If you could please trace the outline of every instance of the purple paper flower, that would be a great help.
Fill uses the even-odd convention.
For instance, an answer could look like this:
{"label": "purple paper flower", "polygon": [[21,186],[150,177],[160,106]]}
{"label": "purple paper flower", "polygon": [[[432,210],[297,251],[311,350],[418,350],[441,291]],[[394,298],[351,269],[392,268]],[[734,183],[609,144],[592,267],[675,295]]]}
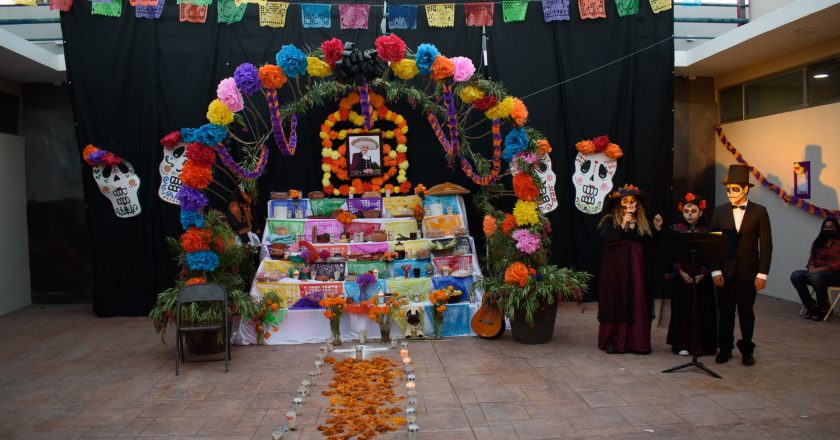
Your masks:
{"label": "purple paper flower", "polygon": [[182,185],[178,192],[176,197],[178,200],[182,210],[189,211],[197,211],[205,207],[208,203],[208,199],[199,190],[183,185]]}
{"label": "purple paper flower", "polygon": [[293,304],[289,309],[292,310],[303,310],[320,309],[324,309],[319,304],[320,301],[323,300],[324,296],[323,292],[314,292],[302,297]]}
{"label": "purple paper flower", "polygon": [[522,252],[531,255],[538,251],[541,246],[541,236],[524,229],[517,229],[512,234],[512,238],[517,241],[516,248]]}
{"label": "purple paper flower", "polygon": [[376,277],[370,272],[368,272],[361,275],[357,278],[356,283],[360,288],[363,288],[374,283],[376,281]]}
{"label": "purple paper flower", "polygon": [[258,70],[253,64],[247,63],[243,63],[235,69],[234,79],[239,90],[249,96],[260,90],[261,86]]}
{"label": "purple paper flower", "polygon": [[226,105],[231,112],[236,112],[240,111],[244,108],[244,104],[242,96],[238,88],[237,87],[235,79],[230,77],[221,80],[217,87],[217,98]]}
{"label": "purple paper flower", "polygon": [[310,252],[308,248],[306,247],[304,247],[300,252],[299,256],[304,260],[308,260],[310,256]]}

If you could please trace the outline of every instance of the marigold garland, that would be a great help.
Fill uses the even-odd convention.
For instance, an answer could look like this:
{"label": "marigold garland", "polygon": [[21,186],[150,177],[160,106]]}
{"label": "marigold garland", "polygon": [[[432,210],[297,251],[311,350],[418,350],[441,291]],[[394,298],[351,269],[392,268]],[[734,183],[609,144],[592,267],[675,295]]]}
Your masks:
{"label": "marigold garland", "polygon": [[383,357],[375,357],[370,360],[357,360],[349,357],[340,362],[329,356],[324,362],[333,366],[334,378],[329,384],[329,390],[323,392],[330,402],[329,416],[324,424],[318,426],[318,430],[329,440],[350,439],[348,438],[369,439],[385,433],[395,431],[405,424],[405,418],[396,414],[402,413],[402,408],[393,405],[404,397],[396,397],[394,391],[394,381],[397,375],[395,362]]}

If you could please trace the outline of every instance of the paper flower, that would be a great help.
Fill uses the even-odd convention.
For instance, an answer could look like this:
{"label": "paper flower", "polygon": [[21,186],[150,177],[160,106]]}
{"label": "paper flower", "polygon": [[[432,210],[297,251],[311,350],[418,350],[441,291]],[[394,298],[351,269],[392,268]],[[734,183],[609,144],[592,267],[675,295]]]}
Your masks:
{"label": "paper flower", "polygon": [[431,67],[431,79],[437,81],[452,77],[454,73],[454,69],[455,65],[450,59],[442,55],[438,55],[435,59]]}
{"label": "paper flower", "polygon": [[180,131],[181,140],[184,142],[189,143],[195,142],[195,135],[196,129],[192,128],[182,128]]}
{"label": "paper flower", "polygon": [[307,72],[310,76],[317,77],[325,77],[329,76],[333,72],[329,64],[316,57],[307,57]]}
{"label": "paper flower", "polygon": [[323,42],[320,47],[324,55],[324,59],[329,65],[333,70],[335,67],[335,63],[343,58],[343,44],[340,40],[336,38],[332,38]]}
{"label": "paper flower", "polygon": [[496,219],[490,215],[485,215],[483,222],[483,231],[485,234],[485,236],[489,236],[497,232],[498,228]]}
{"label": "paper flower", "polygon": [[419,70],[416,64],[415,60],[409,59],[403,59],[398,62],[391,65],[391,67],[394,72],[400,79],[407,80],[413,79],[419,72]]}
{"label": "paper flower", "polygon": [[241,111],[244,107],[244,101],[233,77],[222,79],[217,87],[217,96],[220,101],[227,105],[231,112],[236,112]]}
{"label": "paper flower", "polygon": [[501,119],[509,117],[514,107],[514,99],[511,97],[506,97],[501,101],[500,101],[494,106],[489,109],[485,112],[486,117],[491,120],[496,119]]}
{"label": "paper flower", "polygon": [[219,265],[219,258],[217,254],[211,251],[203,250],[205,251],[190,252],[184,255],[184,259],[185,265],[191,270],[196,271],[213,272]]}
{"label": "paper flower", "polygon": [[418,67],[419,73],[426,75],[431,74],[431,67],[435,60],[440,54],[439,50],[434,45],[428,44],[420,44],[418,47],[415,57],[415,61]]}
{"label": "paper flower", "polygon": [[212,124],[206,124],[195,131],[195,141],[208,146],[215,146],[224,140],[227,136],[227,131],[222,125]]}
{"label": "paper flower", "polygon": [[585,155],[590,154],[595,152],[595,146],[593,142],[589,140],[583,140],[576,143],[576,148],[578,152]]}
{"label": "paper flower", "polygon": [[476,70],[474,65],[471,59],[466,57],[454,57],[450,59],[454,65],[454,72],[453,79],[457,82],[463,82],[467,81],[472,77]]}
{"label": "paper flower", "polygon": [[515,205],[513,212],[517,226],[531,226],[539,224],[540,221],[537,212],[537,206],[535,202],[531,201],[518,200]]}
{"label": "paper flower", "polygon": [[182,227],[185,230],[191,227],[203,228],[205,223],[203,215],[198,212],[194,211],[181,210],[180,215],[180,219]]}
{"label": "paper flower", "polygon": [[606,156],[613,159],[617,159],[623,156],[623,153],[621,149],[618,145],[610,142],[604,150]]}
{"label": "paper flower", "polygon": [[376,277],[372,273],[367,272],[357,277],[356,283],[359,287],[363,288],[374,283],[376,281]]}
{"label": "paper flower", "polygon": [[179,178],[183,183],[193,188],[200,189],[204,189],[208,187],[213,178],[212,168],[200,165],[191,161],[187,161],[183,166]]}
{"label": "paper flower", "polygon": [[174,147],[181,140],[180,131],[173,131],[161,138],[160,143],[165,147],[170,149]]}
{"label": "paper flower", "polygon": [[208,199],[199,191],[183,184],[176,195],[182,210],[191,211],[197,211],[208,205]]}
{"label": "paper flower", "polygon": [[524,229],[513,230],[512,237],[516,242],[516,248],[526,254],[531,255],[537,252],[541,247],[541,236]]}
{"label": "paper flower", "polygon": [[505,149],[502,153],[502,158],[508,162],[511,162],[515,154],[525,150],[529,145],[530,140],[524,128],[521,127],[511,130],[505,138]]}
{"label": "paper flower", "polygon": [[[219,126],[230,124],[233,120],[233,114],[228,106],[219,99],[215,99],[209,104],[206,116],[208,120],[211,124],[221,125]],[[207,145],[213,145],[212,143]]]}
{"label": "paper flower", "polygon": [[259,68],[259,76],[263,87],[269,89],[282,88],[287,81],[287,78],[282,69],[275,65],[265,65]]}
{"label": "paper flower", "polygon": [[459,95],[462,101],[468,104],[472,104],[477,100],[484,97],[484,93],[478,88],[474,86],[471,85],[464,87],[460,90]]}
{"label": "paper flower", "polygon": [[285,75],[290,78],[295,78],[306,73],[307,67],[307,56],[299,49],[290,43],[286,45],[282,46],[276,57],[277,64],[282,70]]}
{"label": "paper flower", "polygon": [[209,229],[191,227],[179,237],[184,252],[195,252],[209,249],[210,240],[212,239],[212,231]]}
{"label": "paper flower", "polygon": [[379,58],[388,62],[398,62],[405,56],[406,48],[405,42],[395,34],[385,35],[376,38],[375,43],[374,42]]}
{"label": "paper flower", "polygon": [[529,274],[528,268],[524,264],[520,262],[514,262],[506,269],[504,277],[506,284],[512,285],[516,285],[520,287],[524,287],[527,283]]}
{"label": "paper flower", "polygon": [[486,111],[496,105],[498,101],[497,98],[491,95],[488,95],[476,100],[472,103],[474,107],[478,110],[482,111]]}
{"label": "paper flower", "polygon": [[203,277],[194,277],[187,279],[187,280],[185,284],[187,286],[206,283],[206,279]]}
{"label": "paper flower", "polygon": [[515,126],[522,126],[527,120],[529,114],[527,108],[521,100],[517,98],[513,98],[513,106],[510,112],[510,118],[513,119]]}
{"label": "paper flower", "polygon": [[537,141],[537,152],[541,155],[543,155],[551,153],[552,149],[552,148],[549,142],[545,139],[541,139]]}
{"label": "paper flower", "polygon": [[234,73],[234,78],[236,85],[241,92],[249,96],[260,90],[261,84],[258,70],[252,63],[243,63],[237,67]]}
{"label": "paper flower", "polygon": [[522,200],[528,201],[532,201],[536,199],[540,192],[536,186],[532,177],[529,173],[521,172],[513,176],[513,187],[516,197]]}
{"label": "paper flower", "polygon": [[514,216],[510,214],[505,214],[505,217],[502,223],[501,227],[504,234],[509,236],[515,227],[516,225],[516,221]]}
{"label": "paper flower", "polygon": [[189,162],[187,163],[194,163],[200,166],[211,166],[215,161],[215,151],[211,148],[199,143],[194,142],[187,145],[186,151],[186,155]]}

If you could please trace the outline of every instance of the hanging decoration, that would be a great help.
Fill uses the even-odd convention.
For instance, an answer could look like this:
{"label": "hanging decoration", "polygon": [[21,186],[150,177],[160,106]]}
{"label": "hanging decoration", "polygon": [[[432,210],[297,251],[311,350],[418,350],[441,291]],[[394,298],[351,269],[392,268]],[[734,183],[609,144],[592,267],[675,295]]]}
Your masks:
{"label": "hanging decoration", "polygon": [[327,29],[331,27],[331,4],[300,4],[302,24],[304,28],[325,28]]}
{"label": "hanging decoration", "polygon": [[120,17],[122,10],[122,0],[112,0],[104,2],[93,2],[91,8],[91,14],[95,15],[99,15],[113,17]]}
{"label": "hanging decoration", "polygon": [[425,7],[426,14],[429,27],[438,28],[450,28],[454,27],[455,8],[453,4],[427,4]]}
{"label": "hanging decoration", "polygon": [[417,5],[387,5],[388,28],[392,30],[399,29],[416,29],[417,25]]}
{"label": "hanging decoration", "polygon": [[622,17],[630,15],[634,15],[638,14],[639,8],[639,0],[615,0],[617,11],[619,16]]}
{"label": "hanging decoration", "polygon": [[788,193],[779,186],[768,181],[765,177],[759,170],[748,163],[741,154],[729,141],[724,134],[720,125],[716,125],[715,130],[721,142],[739,164],[745,165],[749,167],[751,173],[760,183],[771,191],[778,197],[785,202],[803,210],[812,215],[818,216],[822,218],[840,218],[840,210],[834,210],[820,207],[812,204],[804,199]]}
{"label": "hanging decoration", "polygon": [[233,0],[217,0],[217,19],[218,23],[231,24],[241,21],[244,15],[247,5],[248,4],[243,3],[239,5],[235,4]]}
{"label": "hanging decoration", "polygon": [[201,23],[205,23],[207,15],[208,6],[195,4],[188,0],[181,0],[179,6],[179,22]]}
{"label": "hanging decoration", "polygon": [[138,0],[138,4],[135,7],[135,15],[137,18],[154,19],[159,19],[162,12],[163,7],[165,3],[165,0],[158,0],[152,4],[141,4]]}
{"label": "hanging decoration", "polygon": [[369,15],[370,5],[362,4],[339,4],[340,29],[368,29]]}
{"label": "hanging decoration", "polygon": [[281,28],[285,27],[286,20],[289,3],[285,2],[270,1],[267,1],[259,3],[259,18],[261,27]]}
{"label": "hanging decoration", "polygon": [[569,4],[569,0],[542,0],[544,19],[545,22],[560,21],[570,21]]}
{"label": "hanging decoration", "polygon": [[161,182],[158,192],[160,198],[166,202],[178,205],[177,194],[181,186],[180,174],[187,159],[186,151],[187,149],[187,144],[181,140],[179,131],[174,131],[163,137],[160,142],[163,147],[163,157],[159,166],[159,171],[161,178]]}
{"label": "hanging decoration", "polygon": [[465,21],[467,26],[493,26],[494,2],[481,2],[479,3],[464,3]]}
{"label": "hanging decoration", "polygon": [[115,214],[121,218],[127,218],[139,215],[141,211],[138,194],[140,180],[131,164],[115,154],[98,148],[89,144],[84,149],[82,153],[84,161],[92,167],[93,177],[103,195],[111,201]]}
{"label": "hanging decoration", "polygon": [[525,19],[529,2],[526,0],[503,0],[502,6],[503,10],[503,20],[505,23],[514,22],[523,22]]}
{"label": "hanging decoration", "polygon": [[606,18],[605,4],[605,0],[578,0],[579,10],[581,19],[589,19]]}
{"label": "hanging decoration", "polygon": [[672,0],[649,0],[652,9],[654,13],[658,13],[672,9]]}
{"label": "hanging decoration", "polygon": [[575,207],[582,212],[588,214],[599,214],[603,208],[604,199],[609,193],[613,187],[612,179],[617,169],[617,160],[624,154],[619,146],[610,142],[608,136],[603,135],[590,140],[582,140],[575,145],[578,153],[575,159],[575,169],[572,177],[572,181],[575,187]]}

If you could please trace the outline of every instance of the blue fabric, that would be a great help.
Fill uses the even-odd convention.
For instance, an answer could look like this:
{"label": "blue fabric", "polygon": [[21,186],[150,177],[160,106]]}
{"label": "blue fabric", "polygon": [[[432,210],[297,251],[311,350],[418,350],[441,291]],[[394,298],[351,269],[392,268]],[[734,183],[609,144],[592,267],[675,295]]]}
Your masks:
{"label": "blue fabric", "polygon": [[430,205],[437,204],[441,204],[443,214],[449,214],[449,208],[453,209],[452,210],[452,214],[460,214],[460,211],[458,201],[458,196],[426,196],[424,203],[424,208],[426,212],[429,212]]}
{"label": "blue fabric", "polygon": [[[390,267],[394,269],[394,277],[405,277],[405,272],[401,266],[408,264],[412,266],[410,270],[412,272],[415,268],[419,268],[421,272],[421,277],[425,277],[426,265],[431,260],[425,259],[421,260],[413,259],[406,259],[402,260],[395,260],[390,263]],[[413,273],[409,275],[413,278],[414,277]]]}
{"label": "blue fabric", "polygon": [[300,4],[303,28],[331,28],[331,4]]}
{"label": "blue fabric", "polygon": [[387,11],[388,15],[388,27],[391,29],[416,29],[417,25],[417,5],[388,5]]}
{"label": "blue fabric", "polygon": [[[470,303],[461,303],[457,304],[449,304],[443,316],[443,323],[441,333],[442,336],[463,336],[471,334],[470,319],[471,321],[470,308]],[[432,322],[433,318],[431,305],[425,306],[426,318],[428,322]]]}
{"label": "blue fabric", "polygon": [[473,283],[473,276],[463,277],[439,276],[441,277],[433,277],[432,282],[435,290],[440,289],[445,289],[450,286],[462,292],[462,296],[458,299],[450,299],[455,302],[469,301],[470,287]]}
{"label": "blue fabric", "polygon": [[369,299],[380,292],[387,292],[386,280],[379,279],[372,284],[368,285],[362,290],[359,285],[354,282],[344,282],[344,292],[346,297],[353,299],[353,302],[358,303]]}

